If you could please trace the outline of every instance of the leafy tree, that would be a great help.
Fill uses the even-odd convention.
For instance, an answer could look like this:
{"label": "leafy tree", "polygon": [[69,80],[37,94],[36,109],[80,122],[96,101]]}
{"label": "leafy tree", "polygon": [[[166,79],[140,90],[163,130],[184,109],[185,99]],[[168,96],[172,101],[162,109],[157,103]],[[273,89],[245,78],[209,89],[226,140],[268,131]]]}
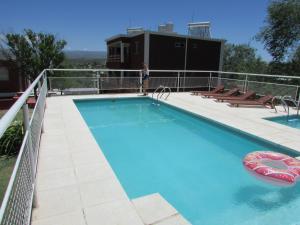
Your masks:
{"label": "leafy tree", "polygon": [[297,49],[288,61],[284,62],[273,61],[269,63],[269,72],[267,73],[274,74],[282,74],[294,76],[300,76],[300,47],[297,48]]}
{"label": "leafy tree", "polygon": [[232,44],[225,44],[224,53],[223,63],[223,67],[224,71],[244,72],[251,73],[265,73],[267,70],[267,63],[262,60],[261,58],[256,55],[256,50],[250,46],[245,44],[238,45]]}
{"label": "leafy tree", "polygon": [[40,32],[38,33],[33,32],[31,29],[25,29],[23,33],[20,34],[16,33],[11,33],[5,34],[1,45],[2,53],[8,60],[16,62],[18,70],[20,75],[24,75],[29,80],[33,81],[38,74],[45,68],[54,68],[60,66],[64,59],[64,55],[63,50],[66,44],[66,40],[59,40],[52,34],[48,34]]}
{"label": "leafy tree", "polygon": [[257,39],[263,42],[267,50],[272,56],[274,60],[278,62],[282,61],[289,52],[296,47],[299,46],[300,36],[300,0],[272,0],[268,8],[268,15],[266,21],[266,26],[262,28],[260,32],[257,36]]}

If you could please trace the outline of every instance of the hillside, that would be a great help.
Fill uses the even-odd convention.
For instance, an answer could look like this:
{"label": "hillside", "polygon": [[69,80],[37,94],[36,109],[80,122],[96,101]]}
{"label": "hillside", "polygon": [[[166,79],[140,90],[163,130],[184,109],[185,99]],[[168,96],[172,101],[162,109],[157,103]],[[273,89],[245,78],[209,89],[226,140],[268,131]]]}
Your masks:
{"label": "hillside", "polygon": [[72,51],[70,50],[66,50],[65,53],[66,58],[69,59],[105,59],[106,57],[106,52],[104,51],[90,51],[76,50]]}

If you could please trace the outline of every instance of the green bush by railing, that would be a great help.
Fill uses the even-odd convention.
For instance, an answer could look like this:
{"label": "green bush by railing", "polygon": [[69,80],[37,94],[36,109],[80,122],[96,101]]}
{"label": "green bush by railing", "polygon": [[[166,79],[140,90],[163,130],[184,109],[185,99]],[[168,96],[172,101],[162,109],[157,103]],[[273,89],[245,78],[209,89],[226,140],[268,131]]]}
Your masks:
{"label": "green bush by railing", "polygon": [[14,121],[5,132],[1,138],[0,139],[0,156],[8,156],[6,157],[17,155],[20,149],[20,148],[24,134],[23,126],[22,121]]}

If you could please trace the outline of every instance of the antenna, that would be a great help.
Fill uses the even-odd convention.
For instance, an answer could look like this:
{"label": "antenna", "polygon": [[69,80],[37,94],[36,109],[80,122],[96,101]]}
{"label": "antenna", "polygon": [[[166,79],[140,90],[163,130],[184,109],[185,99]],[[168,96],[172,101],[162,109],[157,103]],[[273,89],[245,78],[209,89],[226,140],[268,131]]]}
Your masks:
{"label": "antenna", "polygon": [[130,17],[129,20],[129,24],[128,28],[130,28],[132,26],[132,22]]}
{"label": "antenna", "polygon": [[191,21],[193,24],[194,20],[194,15],[195,13],[193,9]]}

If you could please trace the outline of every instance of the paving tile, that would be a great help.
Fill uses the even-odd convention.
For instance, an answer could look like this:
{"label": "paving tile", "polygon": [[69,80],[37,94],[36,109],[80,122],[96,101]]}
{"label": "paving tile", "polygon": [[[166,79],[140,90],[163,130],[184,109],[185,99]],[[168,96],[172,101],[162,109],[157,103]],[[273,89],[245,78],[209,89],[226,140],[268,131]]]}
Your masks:
{"label": "paving tile", "polygon": [[103,179],[91,182],[84,183],[80,183],[80,192],[83,203],[84,206],[87,207],[96,205],[117,200],[123,200],[127,199],[127,197],[124,191],[121,187],[118,181],[114,178],[106,178],[108,179]]}
{"label": "paving tile", "polygon": [[103,156],[100,152],[100,150],[94,149],[93,151],[87,150],[83,148],[81,152],[77,152],[71,153],[72,160],[74,164],[76,167],[82,165],[99,163],[102,161],[104,161],[104,157]]}
{"label": "paving tile", "polygon": [[120,200],[122,201],[115,201],[98,205],[84,209],[86,216],[87,224],[90,225],[100,225],[98,224],[105,225],[144,225],[140,218],[136,213],[130,202],[125,200]]}
{"label": "paving tile", "polygon": [[33,211],[33,217],[32,215],[33,220],[43,219],[54,216],[79,210],[82,208],[81,203],[80,194],[78,188],[75,185],[43,191],[38,191],[37,196],[37,207]]}
{"label": "paving tile", "polygon": [[58,154],[56,155],[52,155],[41,157],[39,159],[38,166],[38,170],[44,172],[48,172],[59,169],[63,169],[72,168],[73,166],[71,158],[72,157],[68,154]]}
{"label": "paving tile", "polygon": [[84,215],[82,210],[76,210],[76,211],[55,216],[50,217],[45,219],[36,220],[32,221],[31,225],[86,225],[84,218]]}
{"label": "paving tile", "polygon": [[47,134],[47,132],[43,134],[41,138],[41,148],[43,148],[45,146],[49,146],[51,144],[62,144],[66,145],[68,144],[67,139],[64,135],[56,134],[55,135]]}
{"label": "paving tile", "polygon": [[153,224],[154,225],[191,225],[191,223],[190,223],[182,216],[178,214],[175,215],[170,217],[169,217],[163,220]]}
{"label": "paving tile", "polygon": [[44,143],[43,146],[44,147],[40,147],[39,156],[41,158],[48,156],[51,156],[69,154],[69,146],[68,144],[60,143],[47,143],[49,144]]}
{"label": "paving tile", "polygon": [[134,199],[132,201],[133,205],[145,224],[149,225],[167,218],[174,215],[178,213],[176,209],[167,202],[162,196],[157,193],[153,194]]}
{"label": "paving tile", "polygon": [[82,165],[76,167],[75,170],[76,177],[78,182],[82,183],[87,182],[91,182],[97,180],[113,177],[114,175],[109,165],[105,163],[98,163],[94,164]]}
{"label": "paving tile", "polygon": [[39,175],[37,181],[37,187],[39,191],[47,190],[55,188],[59,188],[76,184],[76,179],[73,167],[69,169],[56,170],[49,172],[39,172]]}

